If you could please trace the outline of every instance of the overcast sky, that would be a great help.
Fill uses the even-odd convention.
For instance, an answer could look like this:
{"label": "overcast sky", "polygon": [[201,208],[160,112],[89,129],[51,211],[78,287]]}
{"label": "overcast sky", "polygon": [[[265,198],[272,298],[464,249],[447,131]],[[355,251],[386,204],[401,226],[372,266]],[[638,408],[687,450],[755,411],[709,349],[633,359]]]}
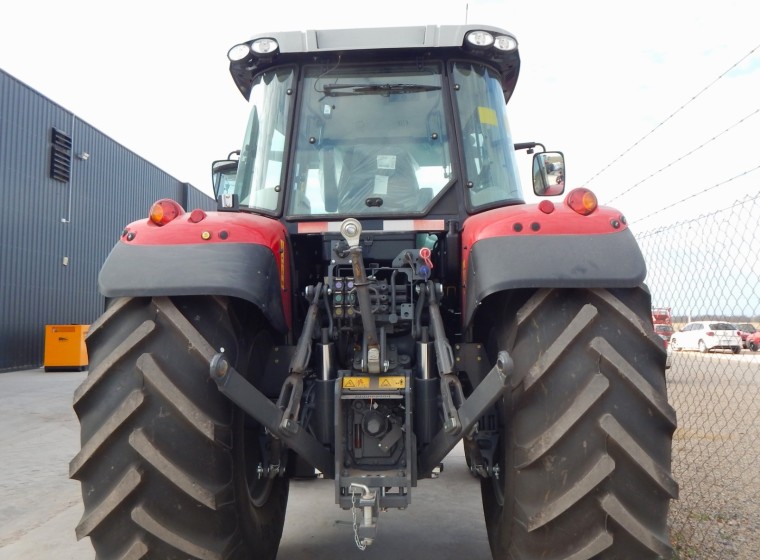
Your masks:
{"label": "overcast sky", "polygon": [[[0,67],[176,178],[209,192],[210,163],[240,146],[248,109],[229,76],[226,52],[233,45],[263,31],[395,25],[479,23],[503,27],[518,37],[522,62],[521,75],[509,108],[514,141],[535,140],[566,154],[568,185],[593,187],[602,202],[617,206],[641,229],[725,207],[760,184],[760,151],[755,151],[760,124],[760,50],[760,3],[755,0],[692,1],[642,0],[634,2],[541,0],[536,2],[493,0],[385,0],[381,2],[280,0],[273,2],[228,0],[224,2],[135,1],[121,3],[88,0],[5,2],[0,20]],[[523,173],[523,188],[530,192],[529,175]],[[642,137],[641,143],[617,159]],[[530,156],[519,154],[525,164]]]}

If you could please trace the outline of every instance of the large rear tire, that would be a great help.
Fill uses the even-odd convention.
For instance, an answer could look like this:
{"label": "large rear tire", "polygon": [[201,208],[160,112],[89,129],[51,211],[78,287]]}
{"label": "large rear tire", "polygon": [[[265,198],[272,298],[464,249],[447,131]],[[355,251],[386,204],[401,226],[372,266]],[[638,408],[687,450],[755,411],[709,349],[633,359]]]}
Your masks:
{"label": "large rear tire", "polygon": [[502,303],[503,316],[495,316],[490,350],[507,349],[516,363],[510,391],[498,405],[501,426],[495,459],[497,476],[482,480],[482,497],[489,541],[494,560],[549,559],[642,559],[670,558],[671,552],[667,526],[669,499],[677,497],[678,487],[670,472],[672,434],[676,423],[675,412],[667,402],[664,372],[666,353],[650,325],[650,297],[644,289],[623,290],[540,290],[525,298],[516,314],[507,299]]}
{"label": "large rear tire", "polygon": [[81,481],[85,512],[76,530],[78,539],[88,535],[99,558],[184,559],[189,558],[274,560],[283,529],[288,490],[287,478],[261,479],[256,472],[266,448],[264,430],[223,396],[209,377],[209,359],[222,348],[236,368],[254,382],[263,369],[272,339],[262,319],[252,308],[243,313],[230,309],[225,298],[127,298],[116,300],[90,330],[87,341],[91,373],[75,393],[74,408],[80,420],[82,449],[70,463],[70,476]]}

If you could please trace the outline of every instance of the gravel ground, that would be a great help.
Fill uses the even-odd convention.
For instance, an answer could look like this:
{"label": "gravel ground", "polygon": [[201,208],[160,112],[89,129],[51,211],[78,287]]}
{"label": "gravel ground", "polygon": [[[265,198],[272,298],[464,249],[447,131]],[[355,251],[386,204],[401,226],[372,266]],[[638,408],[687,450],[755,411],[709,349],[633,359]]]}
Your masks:
{"label": "gravel ground", "polygon": [[760,355],[746,351],[738,356],[720,353],[705,355],[689,352],[675,353],[668,375],[670,402],[677,409],[679,426],[673,440],[673,470],[680,487],[680,498],[671,507],[671,536],[676,552],[674,558],[680,560],[758,560],[760,556],[760,430]]}

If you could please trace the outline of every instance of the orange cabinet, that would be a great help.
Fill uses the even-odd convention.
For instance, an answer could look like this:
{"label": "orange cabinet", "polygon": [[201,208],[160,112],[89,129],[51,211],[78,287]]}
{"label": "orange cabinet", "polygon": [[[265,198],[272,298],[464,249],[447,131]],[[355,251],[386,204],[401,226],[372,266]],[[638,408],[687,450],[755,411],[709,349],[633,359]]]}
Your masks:
{"label": "orange cabinet", "polygon": [[44,360],[44,371],[59,370],[77,370],[82,371],[88,367],[88,357],[85,342],[85,338],[90,325],[46,325]]}

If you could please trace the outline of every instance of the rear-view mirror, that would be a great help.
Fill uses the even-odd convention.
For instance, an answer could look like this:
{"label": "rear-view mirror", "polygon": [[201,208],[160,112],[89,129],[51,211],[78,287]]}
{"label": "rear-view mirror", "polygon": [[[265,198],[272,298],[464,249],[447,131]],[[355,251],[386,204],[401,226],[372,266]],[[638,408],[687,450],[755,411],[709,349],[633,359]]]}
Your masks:
{"label": "rear-view mirror", "polygon": [[212,187],[216,199],[221,195],[233,193],[238,169],[238,160],[229,160],[220,160],[212,162]]}
{"label": "rear-view mirror", "polygon": [[565,166],[563,152],[542,152],[534,155],[532,172],[534,193],[538,196],[551,196],[563,194],[565,185]]}

